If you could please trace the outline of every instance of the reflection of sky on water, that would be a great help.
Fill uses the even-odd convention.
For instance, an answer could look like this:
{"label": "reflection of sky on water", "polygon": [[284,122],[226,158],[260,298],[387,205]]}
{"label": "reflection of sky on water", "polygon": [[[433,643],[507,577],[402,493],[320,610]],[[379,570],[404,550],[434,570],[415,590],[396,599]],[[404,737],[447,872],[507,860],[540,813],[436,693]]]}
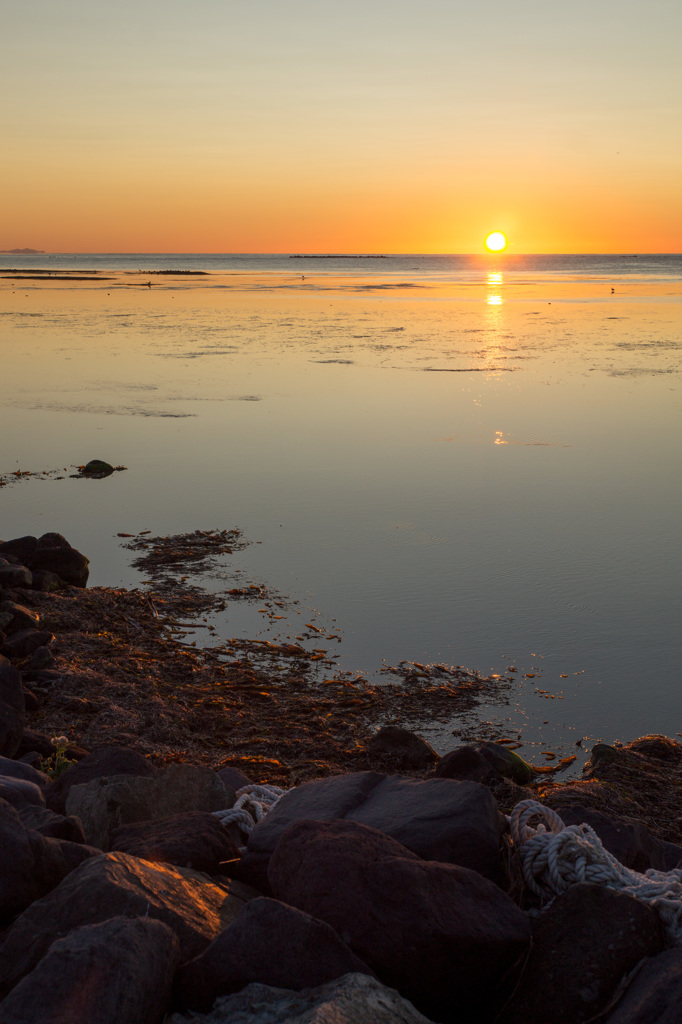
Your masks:
{"label": "reflection of sky on water", "polygon": [[[613,299],[573,284],[571,294],[517,288],[497,269],[461,296],[330,291],[299,294],[203,289],[146,291],[0,290],[2,471],[64,467],[97,456],[130,468],[107,481],[25,481],[1,490],[4,536],[59,530],[92,558],[93,584],[135,580],[114,534],[149,529],[159,533],[239,526],[257,543],[238,556],[238,567],[336,620],[345,640],[339,647],[344,666],[367,670],[405,658],[498,670],[513,662],[519,669],[519,705],[504,712],[527,741],[545,739],[566,753],[577,736],[627,739],[644,731],[666,731],[679,714],[678,606],[680,485],[677,444],[680,427],[680,303],[641,292]],[[242,607],[224,625],[225,636],[269,627]]]}

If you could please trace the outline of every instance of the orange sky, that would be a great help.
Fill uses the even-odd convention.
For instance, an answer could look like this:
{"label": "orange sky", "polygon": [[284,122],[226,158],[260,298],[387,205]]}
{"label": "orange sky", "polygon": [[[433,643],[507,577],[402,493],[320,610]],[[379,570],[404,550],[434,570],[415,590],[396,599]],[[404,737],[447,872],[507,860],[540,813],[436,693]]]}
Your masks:
{"label": "orange sky", "polygon": [[50,251],[296,251],[477,252],[493,228],[507,232],[511,252],[682,251],[682,85],[678,47],[682,32],[682,6],[677,1],[577,0],[567,9],[535,0],[509,4],[496,0],[471,11],[450,0],[328,0],[257,0],[249,5],[233,0],[155,0],[99,5],[77,0],[34,0],[6,6],[0,16],[3,57],[3,136],[2,191],[7,200],[0,228],[0,249],[29,246]]}

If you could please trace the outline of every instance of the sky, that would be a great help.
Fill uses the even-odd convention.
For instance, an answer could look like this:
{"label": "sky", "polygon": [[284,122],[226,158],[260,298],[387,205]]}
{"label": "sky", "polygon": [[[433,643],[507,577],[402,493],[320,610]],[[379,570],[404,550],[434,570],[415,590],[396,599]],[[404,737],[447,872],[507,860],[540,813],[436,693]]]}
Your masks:
{"label": "sky", "polygon": [[29,247],[54,252],[481,252],[488,231],[505,231],[511,252],[682,252],[682,4],[677,0],[491,0],[479,4],[454,0],[191,0],[0,0],[1,189],[0,248]]}

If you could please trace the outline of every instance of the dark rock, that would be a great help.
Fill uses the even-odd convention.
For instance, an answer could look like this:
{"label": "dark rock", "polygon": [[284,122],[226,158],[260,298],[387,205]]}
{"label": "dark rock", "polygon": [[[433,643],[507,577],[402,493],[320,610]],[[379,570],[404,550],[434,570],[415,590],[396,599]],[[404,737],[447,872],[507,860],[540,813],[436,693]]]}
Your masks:
{"label": "dark rock", "polygon": [[424,767],[440,760],[439,755],[424,739],[409,731],[397,726],[383,726],[366,744],[367,749],[371,754],[388,755],[395,758],[407,766],[416,767]]}
{"label": "dark rock", "polygon": [[87,463],[81,470],[82,475],[91,477],[100,478],[111,475],[114,471],[114,467],[102,460],[95,459]]}
{"label": "dark rock", "polygon": [[[22,714],[24,710],[24,699],[22,689],[22,677],[20,672],[9,663],[8,659],[4,656],[0,655],[0,701],[15,709]],[[13,755],[3,755],[11,757]]]}
{"label": "dark rock", "polygon": [[0,798],[18,809],[31,804],[44,807],[45,801],[42,788],[33,782],[20,778],[5,776],[0,776]]}
{"label": "dark rock", "polygon": [[44,758],[50,757],[56,753],[56,748],[49,736],[26,729],[25,730],[16,756],[21,758],[25,754],[31,751],[37,751]]}
{"label": "dark rock", "polygon": [[24,714],[0,699],[0,755],[13,758],[18,750],[24,730],[25,718]]}
{"label": "dark rock", "polygon": [[198,872],[147,862],[119,852],[93,857],[74,870],[49,894],[35,901],[19,916],[5,933],[0,951],[0,995],[8,992],[39,963],[54,940],[85,924],[94,924],[116,916],[135,917],[139,916],[162,920],[172,928],[180,942],[180,962],[196,957],[234,918],[248,900],[258,894],[239,883],[217,884]]}
{"label": "dark rock", "polygon": [[487,742],[479,745],[478,751],[491,765],[499,777],[508,778],[518,785],[525,785],[537,779],[537,773],[533,767],[512,750],[503,744]]}
{"label": "dark rock", "polygon": [[35,784],[41,788],[49,782],[48,777],[43,773],[34,769],[28,765],[13,759],[4,757],[0,757],[0,776],[22,779]]}
{"label": "dark rock", "polygon": [[46,547],[39,548],[33,553],[28,561],[30,570],[47,570],[56,575],[67,583],[79,587],[86,587],[89,571],[89,560],[74,548],[68,547]]}
{"label": "dark rock", "polygon": [[121,826],[112,833],[109,849],[124,852],[149,861],[167,862],[182,867],[189,867],[211,874],[219,873],[219,862],[239,858],[239,851],[218,819],[210,812],[191,811],[163,818],[158,821],[149,821]]}
{"label": "dark rock", "polygon": [[486,1019],[498,1008],[497,1001],[507,994],[503,980],[529,944],[530,930],[529,918],[497,886],[474,871],[452,864],[424,861],[385,834],[348,820],[328,822],[300,821],[285,830],[269,863],[268,878],[276,897],[329,923],[384,983],[396,988],[426,1015],[443,1022]]}
{"label": "dark rock", "polygon": [[[151,776],[155,774],[151,763],[135,750],[125,747],[111,746],[89,754],[78,763],[65,771],[46,790],[46,803],[50,809],[61,814],[66,814],[66,798],[72,785],[79,785],[94,779],[119,775]],[[68,750],[66,756],[71,756]]]}
{"label": "dark rock", "polygon": [[49,532],[39,537],[36,543],[36,550],[42,550],[59,548],[70,549],[71,546],[64,536],[55,532]]}
{"label": "dark rock", "polygon": [[29,589],[32,585],[33,579],[31,571],[26,567],[22,565],[16,565],[6,564],[0,566],[0,587],[8,590],[21,589]]}
{"label": "dark rock", "polygon": [[0,799],[0,925],[6,925],[17,914],[58,885],[67,875],[85,860],[100,852],[89,847],[44,836],[25,827],[15,809]]}
{"label": "dark rock", "polygon": [[82,824],[77,817],[65,817],[38,805],[26,805],[18,810],[19,818],[25,827],[50,838],[63,839],[68,841],[85,845],[85,839]]}
{"label": "dark rock", "polygon": [[178,960],[179,946],[175,933],[163,922],[150,918],[115,917],[98,924],[82,926],[54,942],[43,959],[3,1002],[1,1008],[3,1024],[94,1024],[160,1024],[169,1001],[174,970]]}
{"label": "dark rock", "polygon": [[22,667],[22,671],[25,677],[27,672],[38,671],[50,668],[54,663],[54,658],[51,652],[46,646],[42,646],[33,654],[28,662]]}
{"label": "dark rock", "polygon": [[36,751],[30,751],[18,757],[18,760],[23,763],[27,764],[39,770],[42,762],[42,756]]}
{"label": "dark rock", "polygon": [[155,821],[192,810],[213,812],[231,807],[235,801],[234,793],[227,791],[218,776],[207,767],[184,764],[172,764],[152,777],[117,776],[92,780],[84,785],[72,786],[66,800],[66,811],[81,818],[87,840],[105,851],[111,848],[111,835],[120,826],[141,822]]}
{"label": "dark rock", "polygon": [[466,745],[455,749],[444,755],[436,767],[434,773],[436,777],[460,780],[470,780],[484,783],[497,776],[497,773],[491,764],[474,746]]}
{"label": "dark rock", "polygon": [[504,1024],[546,1024],[550,1005],[552,1024],[582,1024],[603,1010],[620,981],[643,957],[654,955],[664,947],[659,918],[650,907],[631,896],[599,885],[582,883],[574,885],[554,900],[533,925],[533,945],[521,984],[504,1018]]}
{"label": "dark rock", "polygon": [[662,871],[669,871],[679,866],[682,861],[682,846],[656,838],[644,825],[634,824],[589,808],[575,804],[566,806],[557,806],[556,810],[566,825],[586,823],[593,828],[606,849],[627,867],[641,873],[651,868]]}
{"label": "dark rock", "polygon": [[47,645],[53,641],[54,636],[51,632],[32,629],[24,629],[10,635],[0,647],[0,653],[11,659],[21,659],[31,656],[40,647]]}
{"label": "dark rock", "polygon": [[39,624],[40,616],[32,610],[9,600],[0,601],[0,626],[6,633],[10,634],[22,629],[31,628],[37,628]]}
{"label": "dark rock", "polygon": [[499,883],[504,881],[499,854],[500,837],[504,824],[490,791],[479,783],[439,779],[420,780],[398,775],[364,772],[333,777],[305,784],[288,792],[255,828],[249,837],[247,851],[240,864],[240,877],[266,891],[267,862],[284,831],[293,822],[305,819],[321,821],[339,819],[362,823],[391,836],[421,857],[469,867]]}
{"label": "dark rock", "polygon": [[253,782],[238,768],[230,766],[217,769],[217,774],[225,786],[230,788],[236,792],[243,787],[253,785]]}
{"label": "dark rock", "polygon": [[59,576],[54,573],[47,570],[37,570],[33,572],[32,589],[42,592],[51,593],[64,589],[68,585]]}
{"label": "dark rock", "polygon": [[369,975],[353,973],[318,987],[297,992],[256,983],[248,985],[241,993],[219,998],[208,1015],[189,1015],[173,1014],[165,1024],[432,1024],[397,992],[386,987]]}
{"label": "dark rock", "polygon": [[176,998],[181,1007],[203,1011],[209,1010],[217,996],[238,992],[250,983],[255,982],[298,991],[304,988],[316,987],[351,972],[372,974],[370,970],[349,948],[329,925],[299,910],[275,900],[260,898],[250,902],[227,929],[221,933],[199,957],[184,965],[176,976]]}
{"label": "dark rock", "polygon": [[680,1009],[682,1002],[682,949],[677,947],[661,953],[657,956],[645,961],[627,988],[622,998],[610,1016],[606,1019],[605,1024],[679,1024],[681,1018]]}
{"label": "dark rock", "polygon": [[26,536],[0,543],[0,555],[10,555],[22,562],[31,555],[35,551],[38,542],[36,537],[31,536]]}

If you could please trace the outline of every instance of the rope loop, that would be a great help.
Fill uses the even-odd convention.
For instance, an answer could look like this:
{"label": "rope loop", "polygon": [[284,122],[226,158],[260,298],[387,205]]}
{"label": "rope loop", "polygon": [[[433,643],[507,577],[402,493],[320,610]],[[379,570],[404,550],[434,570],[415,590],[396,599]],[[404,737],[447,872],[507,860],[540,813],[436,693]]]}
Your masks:
{"label": "rope loop", "polygon": [[509,819],[513,843],[519,854],[524,880],[528,888],[538,895],[552,898],[579,882],[596,883],[628,894],[649,904],[659,915],[670,942],[675,945],[682,945],[682,868],[666,872],[649,869],[643,874],[624,867],[603,845],[593,828],[587,824],[566,826],[557,813],[534,800],[524,800],[515,806]]}
{"label": "rope loop", "polygon": [[237,790],[237,799],[233,807],[212,813],[224,825],[235,824],[246,837],[250,835],[257,823],[276,805],[287,790],[274,786],[254,784],[250,784]]}

